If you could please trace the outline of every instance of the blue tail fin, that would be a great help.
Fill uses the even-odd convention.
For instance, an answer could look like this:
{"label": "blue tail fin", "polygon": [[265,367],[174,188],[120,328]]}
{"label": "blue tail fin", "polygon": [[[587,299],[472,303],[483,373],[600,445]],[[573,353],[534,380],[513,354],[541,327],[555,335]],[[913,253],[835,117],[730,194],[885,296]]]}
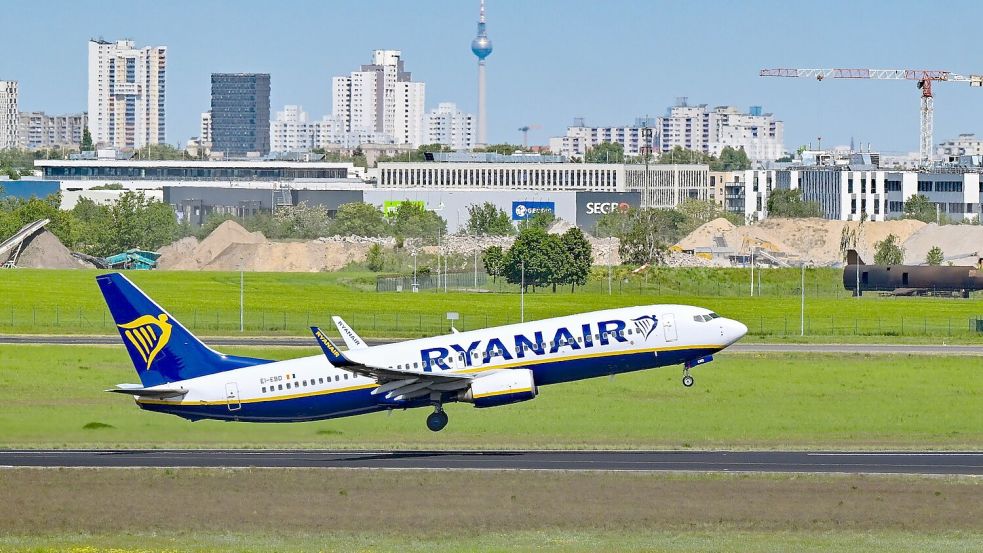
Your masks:
{"label": "blue tail fin", "polygon": [[355,364],[342,354],[331,340],[317,327],[310,327],[323,352],[332,366],[339,367],[353,366]]}
{"label": "blue tail fin", "polygon": [[147,387],[270,362],[262,359],[224,355],[209,348],[188,331],[184,326],[151,299],[124,276],[118,273],[110,273],[96,278],[125,345],[143,385]]}

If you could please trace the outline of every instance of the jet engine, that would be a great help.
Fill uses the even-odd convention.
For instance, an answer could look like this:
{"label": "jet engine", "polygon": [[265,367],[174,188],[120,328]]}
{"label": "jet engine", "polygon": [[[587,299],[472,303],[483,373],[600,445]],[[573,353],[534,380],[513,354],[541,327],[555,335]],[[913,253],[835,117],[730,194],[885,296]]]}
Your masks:
{"label": "jet engine", "polygon": [[499,406],[534,399],[537,394],[537,388],[534,381],[532,371],[528,369],[513,369],[499,371],[483,376],[474,379],[469,388],[458,395],[458,401],[472,403],[478,408]]}

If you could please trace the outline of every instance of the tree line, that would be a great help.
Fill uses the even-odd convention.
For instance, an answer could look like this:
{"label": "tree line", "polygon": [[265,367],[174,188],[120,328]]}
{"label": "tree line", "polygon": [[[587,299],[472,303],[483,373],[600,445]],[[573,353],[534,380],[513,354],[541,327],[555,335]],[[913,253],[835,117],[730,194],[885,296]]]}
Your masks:
{"label": "tree line", "polygon": [[577,227],[571,228],[562,234],[550,234],[541,226],[528,226],[520,231],[516,239],[508,249],[504,250],[499,246],[488,247],[482,254],[482,261],[488,275],[494,278],[503,277],[510,283],[523,285],[525,289],[550,286],[555,293],[558,286],[569,285],[572,291],[578,286],[586,285],[593,261],[592,248],[584,233]]}

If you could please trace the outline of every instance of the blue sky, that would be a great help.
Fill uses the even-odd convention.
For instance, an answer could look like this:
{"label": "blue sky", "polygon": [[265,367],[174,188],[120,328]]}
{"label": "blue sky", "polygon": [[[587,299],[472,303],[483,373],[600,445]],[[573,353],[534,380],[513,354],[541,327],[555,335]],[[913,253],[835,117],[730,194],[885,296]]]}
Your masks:
{"label": "blue sky", "polygon": [[[736,2],[592,0],[488,0],[489,34],[495,49],[488,62],[489,138],[490,142],[521,142],[517,128],[526,124],[542,126],[530,134],[530,143],[546,143],[549,136],[562,134],[574,117],[584,117],[589,124],[625,124],[640,115],[659,115],[681,95],[692,104],[762,106],[785,122],[787,148],[823,138],[823,144],[848,144],[851,137],[885,151],[915,151],[918,147],[918,92],[910,82],[771,79],[756,76],[763,67],[856,67],[945,69],[960,73],[983,73],[978,2],[951,0],[943,4],[908,1],[770,1]],[[368,61],[372,49],[400,49],[415,79],[427,82],[427,109],[449,100],[472,112],[476,102],[476,60],[469,49],[477,18],[478,0],[218,1],[87,1],[3,0],[6,23],[0,38],[0,79],[20,80],[21,109],[54,112],[83,111],[86,104],[86,41],[91,37],[132,38],[140,45],[168,45],[167,141],[178,144],[197,134],[199,113],[208,109],[210,72],[269,72],[272,77],[272,109],[299,103],[315,118],[330,112],[330,77],[350,72]],[[958,83],[936,86],[936,142],[961,132],[983,132],[983,90]]]}

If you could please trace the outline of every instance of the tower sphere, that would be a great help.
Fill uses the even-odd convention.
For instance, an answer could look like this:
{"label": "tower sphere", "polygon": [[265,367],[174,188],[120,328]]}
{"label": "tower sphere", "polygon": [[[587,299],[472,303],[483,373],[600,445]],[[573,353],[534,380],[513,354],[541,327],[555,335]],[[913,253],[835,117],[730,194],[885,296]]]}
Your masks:
{"label": "tower sphere", "polygon": [[492,44],[489,38],[483,34],[476,37],[471,44],[471,51],[481,60],[483,60],[489,56],[492,52]]}

